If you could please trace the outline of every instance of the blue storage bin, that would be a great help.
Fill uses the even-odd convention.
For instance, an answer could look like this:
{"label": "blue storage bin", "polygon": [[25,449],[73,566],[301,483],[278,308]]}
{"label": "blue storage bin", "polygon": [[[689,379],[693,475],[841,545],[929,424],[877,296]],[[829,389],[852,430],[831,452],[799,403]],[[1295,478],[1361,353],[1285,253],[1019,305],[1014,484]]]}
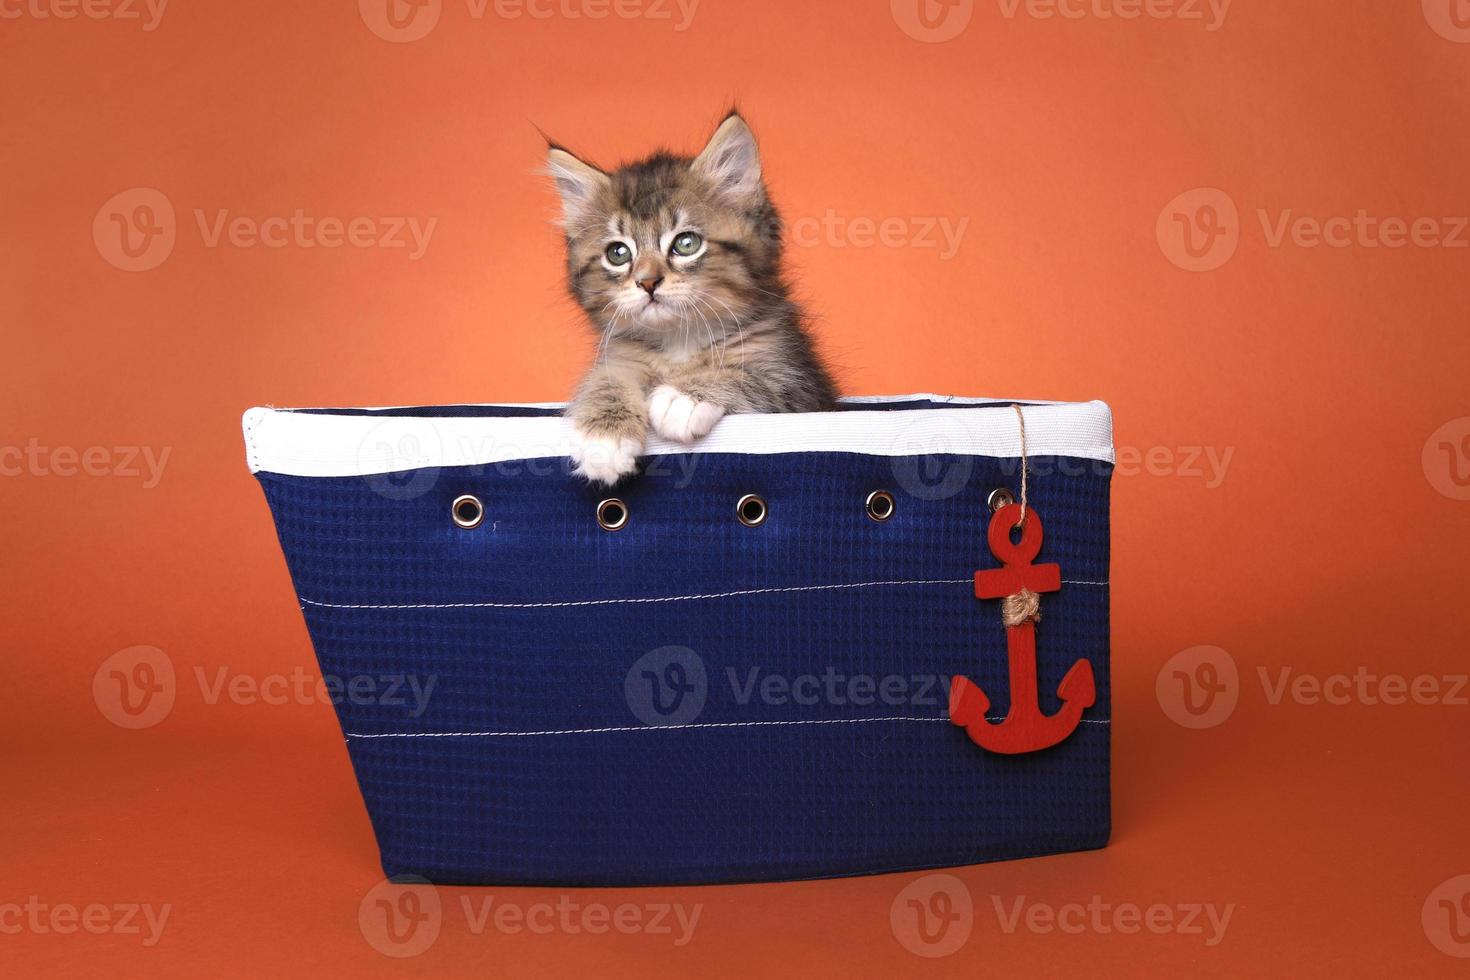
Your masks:
{"label": "blue storage bin", "polygon": [[1045,523],[1040,561],[1060,564],[1062,589],[1042,596],[1036,639],[1041,711],[1058,712],[1057,684],[1078,658],[1091,662],[1097,697],[1073,732],[1052,748],[1014,756],[985,751],[947,718],[949,679],[963,674],[985,689],[995,718],[1008,710],[1008,641],[997,601],[976,599],[973,573],[998,566],[986,539],[993,490],[1020,491],[1021,430],[1013,403],[923,395],[847,400],[837,413],[728,416],[694,448],[651,439],[642,474],[607,492],[569,474],[569,429],[554,405],[328,410],[252,409],[243,417],[248,463],[262,485],[323,675],[327,680],[388,874],[470,884],[632,885],[812,878],[949,866],[1104,846],[1109,835],[1109,488],[1113,457],[1110,410],[1102,403],[1024,403],[1028,503]]}

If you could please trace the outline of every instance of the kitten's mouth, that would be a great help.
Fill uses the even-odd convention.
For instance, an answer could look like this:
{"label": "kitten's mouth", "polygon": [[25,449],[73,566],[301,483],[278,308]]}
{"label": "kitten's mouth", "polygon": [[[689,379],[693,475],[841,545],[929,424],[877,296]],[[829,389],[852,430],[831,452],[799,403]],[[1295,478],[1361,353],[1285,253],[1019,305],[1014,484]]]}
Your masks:
{"label": "kitten's mouth", "polygon": [[654,323],[663,323],[677,317],[675,306],[656,297],[650,296],[637,311],[640,319]]}

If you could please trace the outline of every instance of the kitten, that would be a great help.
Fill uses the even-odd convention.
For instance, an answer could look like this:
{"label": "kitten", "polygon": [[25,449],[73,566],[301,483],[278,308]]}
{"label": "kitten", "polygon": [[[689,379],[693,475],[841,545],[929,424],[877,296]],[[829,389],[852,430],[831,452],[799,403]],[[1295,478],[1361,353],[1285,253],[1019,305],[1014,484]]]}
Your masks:
{"label": "kitten", "polygon": [[835,408],[837,392],[803,325],[804,313],[790,297],[782,267],[781,222],[768,199],[755,137],[738,113],[727,116],[702,152],[693,159],[663,152],[606,174],[554,144],[549,151],[549,169],[561,198],[568,256],[569,290],[601,337],[599,355],[566,411],[576,431],[575,471],[590,481],[610,485],[635,471],[649,428],[664,438],[688,444],[705,435],[728,412],[821,412]]}

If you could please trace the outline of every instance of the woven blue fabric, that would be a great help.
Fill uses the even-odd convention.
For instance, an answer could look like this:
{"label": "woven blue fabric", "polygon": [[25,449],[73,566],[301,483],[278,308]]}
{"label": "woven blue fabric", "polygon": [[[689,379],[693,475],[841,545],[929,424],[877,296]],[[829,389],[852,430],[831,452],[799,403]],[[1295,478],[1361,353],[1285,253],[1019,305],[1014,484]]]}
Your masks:
{"label": "woven blue fabric", "polygon": [[[654,458],[652,470],[616,490],[631,514],[624,530],[603,532],[593,516],[601,494],[566,473],[565,461],[543,460],[372,477],[308,478],[259,473],[324,675],[344,684],[337,711],[389,875],[417,874],[439,883],[606,885],[793,879],[948,866],[1103,846],[1109,835],[1109,466],[1085,459],[1032,458],[1029,499],[1045,523],[1042,560],[1061,564],[1063,590],[1043,596],[1037,639],[1043,711],[1057,711],[1056,684],[1078,657],[1091,660],[1098,700],[1066,742],[1037,754],[998,757],[979,748],[945,718],[949,677],[963,673],[991,694],[994,717],[1007,710],[1007,655],[998,602],[974,598],[973,571],[997,566],[986,547],[986,497],[994,487],[1019,488],[1017,460],[948,456],[905,460],[827,452],[775,455],[709,454]],[[486,502],[483,525],[465,531],[448,520],[452,500],[468,492]],[[735,520],[735,502],[747,492],[764,496],[770,517],[753,529]],[[884,524],[868,519],[863,502],[875,488],[893,491],[897,513]]]}

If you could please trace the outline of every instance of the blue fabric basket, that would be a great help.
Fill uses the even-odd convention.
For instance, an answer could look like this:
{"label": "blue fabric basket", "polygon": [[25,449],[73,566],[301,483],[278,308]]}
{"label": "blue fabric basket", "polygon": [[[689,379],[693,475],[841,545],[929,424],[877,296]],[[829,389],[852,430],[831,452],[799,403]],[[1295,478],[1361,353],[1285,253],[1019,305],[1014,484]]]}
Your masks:
{"label": "blue fabric basket", "polygon": [[[1023,403],[1030,504],[1045,523],[1040,561],[1060,564],[1063,588],[1044,596],[1036,638],[1041,711],[1058,711],[1057,683],[1079,657],[1091,661],[1098,697],[1062,743],[1032,754],[996,755],[981,748],[947,718],[949,678],[965,674],[989,693],[996,718],[1008,710],[1007,638],[997,601],[975,598],[974,572],[999,566],[987,547],[988,497],[997,487],[1020,493],[1021,432],[1013,402],[920,395],[847,400],[837,413],[729,416],[694,449],[652,439],[640,475],[607,492],[569,475],[569,429],[554,405],[328,410],[251,409],[243,418],[248,461],[264,490],[323,675],[327,681],[388,873],[458,884],[625,885],[799,879],[950,866],[1104,846],[1109,834],[1109,488],[1113,459],[1110,411],[1104,403]],[[620,499],[626,524],[612,532],[599,525],[600,501]],[[764,521],[747,527],[736,503],[752,493],[764,501]],[[891,515],[876,521],[867,508],[875,490],[892,494]],[[477,497],[484,517],[472,528],[473,504],[452,512],[465,495]]]}

